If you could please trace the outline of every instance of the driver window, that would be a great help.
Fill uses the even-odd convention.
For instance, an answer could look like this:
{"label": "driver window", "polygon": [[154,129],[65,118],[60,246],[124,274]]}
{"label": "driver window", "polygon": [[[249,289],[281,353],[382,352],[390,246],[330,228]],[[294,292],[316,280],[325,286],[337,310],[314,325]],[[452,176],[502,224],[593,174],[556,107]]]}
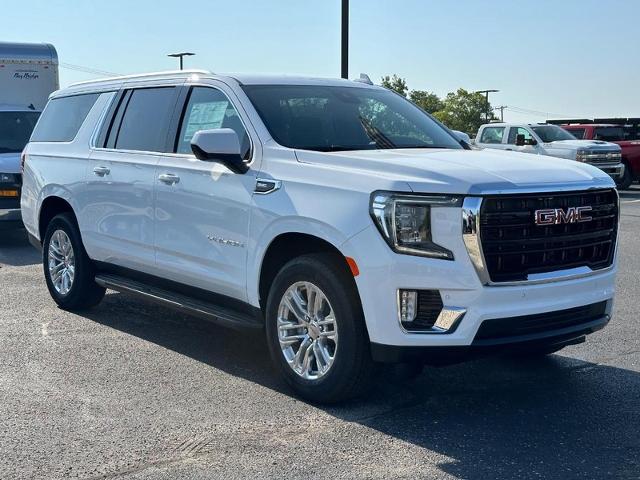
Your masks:
{"label": "driver window", "polygon": [[193,87],[190,93],[188,102],[184,111],[176,144],[176,152],[186,154],[191,153],[191,139],[197,131],[210,129],[229,128],[235,131],[239,138],[244,160],[248,159],[250,152],[250,143],[248,135],[235,109],[225,94],[216,89],[207,87]]}
{"label": "driver window", "polygon": [[530,144],[533,137],[530,132],[526,129],[521,127],[512,127],[509,134],[508,143],[514,145],[516,144],[517,135],[524,135],[525,140],[526,144]]}

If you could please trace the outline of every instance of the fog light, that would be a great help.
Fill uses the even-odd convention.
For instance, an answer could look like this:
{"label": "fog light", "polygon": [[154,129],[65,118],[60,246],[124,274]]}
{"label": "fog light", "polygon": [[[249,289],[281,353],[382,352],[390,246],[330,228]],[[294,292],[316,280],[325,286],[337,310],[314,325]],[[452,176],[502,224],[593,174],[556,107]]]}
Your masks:
{"label": "fog light", "polygon": [[399,290],[399,304],[400,316],[401,322],[412,322],[415,320],[417,313],[417,291],[413,290]]}

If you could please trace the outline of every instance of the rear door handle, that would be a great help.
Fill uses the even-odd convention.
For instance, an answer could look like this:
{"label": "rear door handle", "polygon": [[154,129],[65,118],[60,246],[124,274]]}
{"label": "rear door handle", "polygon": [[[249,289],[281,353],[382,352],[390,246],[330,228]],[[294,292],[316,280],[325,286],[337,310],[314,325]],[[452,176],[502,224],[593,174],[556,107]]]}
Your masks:
{"label": "rear door handle", "polygon": [[108,167],[102,166],[98,166],[93,169],[94,174],[101,177],[105,177],[104,176],[109,174],[110,173],[110,169]]}
{"label": "rear door handle", "polygon": [[158,178],[160,182],[164,183],[168,185],[173,185],[177,183],[179,183],[180,179],[181,178],[173,174],[160,174]]}

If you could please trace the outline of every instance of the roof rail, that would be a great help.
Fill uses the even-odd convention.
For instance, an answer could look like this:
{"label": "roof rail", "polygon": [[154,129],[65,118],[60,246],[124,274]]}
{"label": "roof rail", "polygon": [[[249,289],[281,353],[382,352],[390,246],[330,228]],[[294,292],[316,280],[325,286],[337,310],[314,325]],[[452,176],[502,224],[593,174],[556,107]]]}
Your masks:
{"label": "roof rail", "polygon": [[130,79],[147,79],[157,77],[163,77],[175,75],[182,75],[199,74],[212,75],[213,72],[201,69],[186,69],[182,70],[174,70],[139,74],[135,74],[109,77],[73,83],[68,87],[73,87],[85,85],[104,83],[116,81],[122,81]]}

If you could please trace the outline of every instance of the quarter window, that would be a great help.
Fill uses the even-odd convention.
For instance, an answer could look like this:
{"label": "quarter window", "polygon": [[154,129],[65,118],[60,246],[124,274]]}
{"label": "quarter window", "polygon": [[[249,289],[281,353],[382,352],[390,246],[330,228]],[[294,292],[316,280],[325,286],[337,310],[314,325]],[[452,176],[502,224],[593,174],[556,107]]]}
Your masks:
{"label": "quarter window", "polygon": [[503,138],[505,129],[505,127],[486,127],[483,131],[481,136],[480,143],[491,144],[498,144],[502,143]]}
{"label": "quarter window", "polygon": [[161,87],[159,88],[144,88],[133,90],[127,101],[122,121],[115,135],[115,149],[132,150],[158,152],[164,152],[166,148],[167,128],[175,103],[175,87]]}
{"label": "quarter window", "polygon": [[73,140],[77,134],[86,117],[98,98],[99,94],[89,94],[55,98],[49,101],[42,114],[31,137],[31,141],[36,142],[69,142]]}
{"label": "quarter window", "polygon": [[250,143],[248,135],[235,108],[225,94],[216,89],[208,87],[193,87],[186,106],[180,128],[175,151],[179,153],[191,153],[191,140],[196,132],[202,130],[229,128],[235,131],[239,138],[244,160],[248,159],[250,152]]}

